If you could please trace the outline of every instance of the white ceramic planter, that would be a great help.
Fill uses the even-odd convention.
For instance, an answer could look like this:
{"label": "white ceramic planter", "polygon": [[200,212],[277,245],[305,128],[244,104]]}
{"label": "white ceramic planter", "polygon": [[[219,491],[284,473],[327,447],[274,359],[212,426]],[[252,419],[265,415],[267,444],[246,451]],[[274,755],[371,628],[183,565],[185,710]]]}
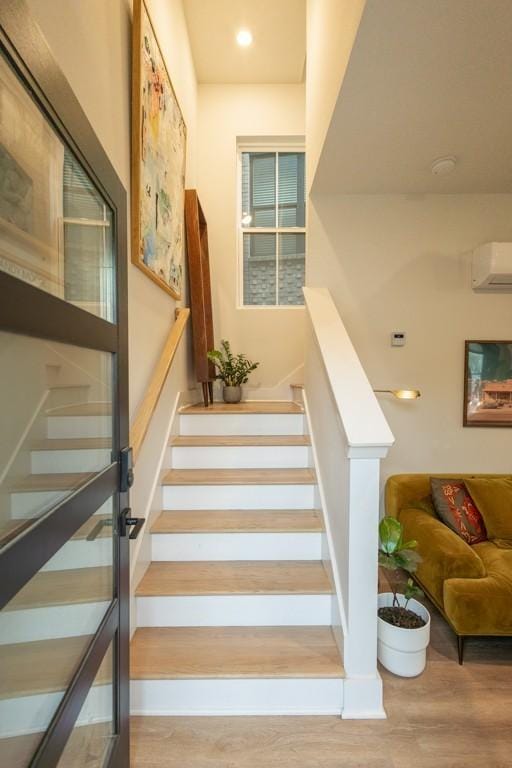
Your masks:
{"label": "white ceramic planter", "polygon": [[[405,677],[413,677],[422,673],[426,664],[426,651],[430,638],[430,614],[422,604],[412,598],[407,607],[422,617],[426,622],[425,626],[415,629],[409,629],[396,627],[378,617],[378,659],[385,668],[394,674]],[[393,593],[383,593],[378,595],[378,608],[391,606],[393,602]],[[400,605],[404,606],[406,601],[404,595],[398,595]]]}
{"label": "white ceramic planter", "polygon": [[223,390],[223,399],[225,403],[233,404],[240,403],[242,395],[242,390],[241,386],[228,386],[224,385]]}

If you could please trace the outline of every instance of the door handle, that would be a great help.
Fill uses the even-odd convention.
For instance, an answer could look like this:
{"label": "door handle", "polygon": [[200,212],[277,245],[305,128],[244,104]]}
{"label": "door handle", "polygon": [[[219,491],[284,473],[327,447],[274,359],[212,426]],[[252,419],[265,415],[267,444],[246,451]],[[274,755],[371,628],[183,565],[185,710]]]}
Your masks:
{"label": "door handle", "polygon": [[131,508],[126,508],[121,512],[120,519],[119,535],[125,537],[127,531],[127,527],[133,527],[133,530],[130,532],[129,539],[132,540],[136,539],[145,522],[145,518],[131,517]]}

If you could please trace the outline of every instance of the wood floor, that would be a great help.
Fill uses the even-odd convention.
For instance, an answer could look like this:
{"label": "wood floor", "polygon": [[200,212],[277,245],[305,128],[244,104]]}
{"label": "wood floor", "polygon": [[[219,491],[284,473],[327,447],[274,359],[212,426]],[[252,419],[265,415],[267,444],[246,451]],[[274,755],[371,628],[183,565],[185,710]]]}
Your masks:
{"label": "wood floor", "polygon": [[401,679],[383,671],[387,721],[343,721],[336,717],[288,717],[192,718],[138,717],[132,719],[132,768],[512,768],[512,639],[468,640],[464,667],[457,665],[454,636],[433,608],[432,637],[426,672],[417,679]]}
{"label": "wood floor", "polygon": [[236,594],[327,594],[332,593],[332,587],[322,561],[206,561],[192,562],[164,561],[151,563],[136,590],[136,595],[147,597],[162,595],[213,595]]}
{"label": "wood floor", "polygon": [[307,677],[336,678],[343,676],[343,669],[331,627],[295,627],[144,627],[136,630],[131,646],[131,679],[138,679],[273,678]]}

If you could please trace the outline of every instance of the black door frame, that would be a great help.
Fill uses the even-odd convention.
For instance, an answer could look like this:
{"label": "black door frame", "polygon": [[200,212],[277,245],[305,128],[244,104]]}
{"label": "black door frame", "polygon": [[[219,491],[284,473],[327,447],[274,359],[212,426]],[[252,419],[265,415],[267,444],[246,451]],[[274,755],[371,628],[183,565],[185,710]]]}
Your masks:
{"label": "black door frame", "polygon": [[[3,0],[0,4],[0,49],[58,134],[76,156],[111,207],[114,215],[114,248],[116,272],[116,302],[117,324],[110,323],[5,273],[0,272],[0,329],[11,332],[112,353],[114,364],[113,396],[115,404],[113,430],[112,463],[65,499],[0,551],[0,610],[80,527],[95,509],[114,493],[114,510],[118,534],[120,513],[129,505],[129,492],[120,488],[120,452],[129,446],[128,397],[127,249],[127,198],[125,190],[70,86],[52,55],[44,38],[23,0]],[[114,640],[117,685],[114,689],[116,736],[113,740],[109,768],[126,768],[129,764],[129,538],[116,535],[114,598],[52,720],[50,725],[31,762],[31,768],[55,768],[109,644]]]}

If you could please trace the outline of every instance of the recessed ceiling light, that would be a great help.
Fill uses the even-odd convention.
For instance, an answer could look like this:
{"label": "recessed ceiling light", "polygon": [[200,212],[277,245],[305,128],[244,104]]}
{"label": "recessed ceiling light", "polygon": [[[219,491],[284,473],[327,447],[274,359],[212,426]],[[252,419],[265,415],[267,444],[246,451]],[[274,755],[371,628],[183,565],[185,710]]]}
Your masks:
{"label": "recessed ceiling light", "polygon": [[457,160],[455,156],[447,156],[436,160],[432,163],[431,170],[433,175],[438,176],[442,176],[450,174],[455,169]]}
{"label": "recessed ceiling light", "polygon": [[238,31],[236,36],[236,40],[239,46],[246,47],[252,44],[253,38],[252,33],[246,29],[242,29]]}

